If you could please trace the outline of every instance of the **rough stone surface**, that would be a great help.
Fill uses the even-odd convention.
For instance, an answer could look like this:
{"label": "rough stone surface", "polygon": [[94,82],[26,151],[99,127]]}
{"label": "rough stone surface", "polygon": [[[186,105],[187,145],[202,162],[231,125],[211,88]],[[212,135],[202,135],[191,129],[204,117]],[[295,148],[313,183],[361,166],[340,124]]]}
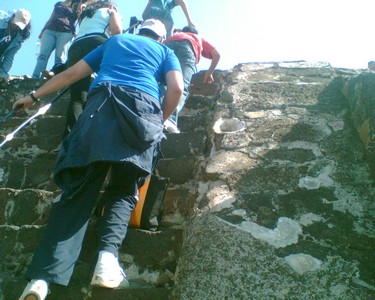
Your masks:
{"label": "rough stone surface", "polygon": [[[112,291],[92,288],[88,285],[94,263],[98,217],[94,216],[88,230],[82,253],[69,287],[53,287],[49,299],[152,299],[374,299],[375,290],[373,253],[375,248],[374,213],[374,165],[373,155],[375,74],[355,70],[335,69],[324,63],[301,62],[243,63],[226,72],[215,72],[215,85],[202,85],[203,71],[193,77],[189,98],[179,120],[180,135],[171,135],[163,142],[164,156],[159,162],[156,172],[171,179],[165,203],[165,212],[160,233],[150,233],[131,229],[119,256],[132,285],[129,289]],[[43,232],[51,201],[59,192],[52,180],[52,171],[64,124],[67,95],[52,107],[46,115],[20,132],[0,150],[0,235],[2,239],[0,250],[0,296],[7,300],[17,299],[25,283],[22,275]],[[13,99],[25,94],[41,82],[25,79],[12,81],[11,86],[0,82],[0,115],[8,111]],[[19,113],[0,125],[0,139],[38,109],[34,107],[31,111]]]}
{"label": "rough stone surface", "polygon": [[[179,299],[229,298],[234,299],[264,298],[287,299],[299,298],[310,299],[371,299],[374,295],[375,287],[372,257],[375,236],[373,220],[374,199],[373,166],[364,160],[364,149],[360,139],[358,124],[367,119],[372,120],[373,114],[363,113],[371,110],[372,97],[362,93],[360,89],[368,91],[363,82],[371,83],[373,74],[368,73],[359,75],[356,71],[331,69],[328,65],[322,68],[302,63],[287,64],[254,64],[240,65],[226,77],[214,114],[211,140],[214,146],[206,160],[197,190],[199,194],[195,207],[197,217],[188,225],[179,263],[174,296]],[[307,272],[303,266],[287,265],[286,257],[298,257],[300,261],[314,263],[322,265]],[[278,225],[280,219],[289,219],[291,227]],[[351,89],[356,90],[356,100],[351,98]],[[225,128],[223,120],[231,120]],[[371,130],[363,136],[371,136]]]}
{"label": "rough stone surface", "polygon": [[358,275],[359,270],[356,263],[347,261],[338,255],[328,255],[319,269],[305,273],[301,275],[294,271],[276,251],[267,244],[254,238],[248,233],[213,215],[201,215],[193,220],[189,225],[185,238],[176,279],[176,288],[174,292],[174,299],[370,299],[373,294],[371,290],[362,285]]}

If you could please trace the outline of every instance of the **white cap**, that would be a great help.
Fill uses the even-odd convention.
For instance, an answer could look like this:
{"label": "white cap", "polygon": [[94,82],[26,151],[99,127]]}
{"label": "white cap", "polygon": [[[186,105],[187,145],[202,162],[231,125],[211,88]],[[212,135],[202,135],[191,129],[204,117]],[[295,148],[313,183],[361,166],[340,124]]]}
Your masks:
{"label": "white cap", "polygon": [[142,24],[140,28],[140,30],[143,29],[148,29],[154,32],[155,34],[164,39],[166,38],[166,30],[164,24],[160,21],[156,19],[146,19]]}
{"label": "white cap", "polygon": [[31,19],[31,15],[30,12],[25,9],[18,9],[20,10],[16,11],[15,16],[13,22],[16,25],[22,30],[28,25]]}

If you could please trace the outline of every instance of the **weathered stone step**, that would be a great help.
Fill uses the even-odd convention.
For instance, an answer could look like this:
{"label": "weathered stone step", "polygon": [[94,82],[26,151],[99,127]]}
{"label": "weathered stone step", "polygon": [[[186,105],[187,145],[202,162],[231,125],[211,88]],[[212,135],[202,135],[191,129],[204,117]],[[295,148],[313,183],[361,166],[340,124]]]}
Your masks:
{"label": "weathered stone step", "polygon": [[[119,289],[115,290],[93,287],[88,284],[84,285],[77,284],[76,280],[67,287],[52,285],[49,286],[50,292],[46,299],[49,300],[83,300],[88,299],[105,300],[109,299],[114,300],[118,299],[137,300],[168,300],[173,288],[155,287],[146,285],[144,286],[137,284],[131,283],[129,287],[125,289]],[[1,284],[3,295],[0,294],[1,300],[13,300],[18,298],[21,294],[27,282],[23,279],[14,277],[14,278],[4,278]]]}
{"label": "weathered stone step", "polygon": [[[5,150],[12,148],[16,149],[22,147],[24,142],[29,148],[36,144],[40,149],[47,150],[55,149],[60,143],[65,124],[65,116],[60,116],[46,115],[35,119],[15,134],[13,140],[9,141],[3,148]],[[0,130],[2,139],[4,139],[6,135],[14,131],[22,123],[27,120],[28,116],[20,117],[13,118],[2,124]]]}
{"label": "weathered stone step", "polygon": [[207,135],[205,131],[199,131],[195,132],[189,132],[177,134],[168,134],[167,139],[162,141],[162,151],[164,158],[177,158],[186,156],[197,155],[203,155],[206,151],[207,145]]}
{"label": "weathered stone step", "polygon": [[196,164],[200,161],[196,156],[190,155],[192,156],[188,156],[176,158],[172,158],[160,159],[158,163],[157,168],[158,172],[161,176],[170,178],[171,183],[176,184],[182,184],[192,178],[194,174],[196,169]]}
{"label": "weathered stone step", "polygon": [[165,224],[166,226],[175,225],[180,225],[185,223],[189,219],[193,212],[194,203],[196,202],[197,196],[195,184],[195,181],[190,181],[182,185],[173,185],[167,190],[164,207],[163,213],[162,224]]}
{"label": "weathered stone step", "polygon": [[125,299],[130,300],[168,300],[173,289],[169,288],[140,288],[130,286],[130,287],[126,289],[122,289],[114,290],[94,288],[91,294],[93,300],[101,300],[106,299],[117,300],[121,300]]}
{"label": "weathered stone step", "polygon": [[[0,234],[1,238],[0,257],[1,265],[0,272],[4,273],[12,271],[14,275],[18,276],[22,274],[26,264],[28,264],[29,260],[37,246],[42,236],[43,230],[43,225],[25,225],[21,226],[7,225],[0,225]],[[5,278],[2,274],[1,278]]]}
{"label": "weathered stone step", "polygon": [[195,114],[196,113],[212,112],[212,110],[215,106],[216,104],[215,99],[219,98],[218,97],[218,94],[217,94],[206,96],[199,94],[190,94],[185,104],[184,109],[192,109],[196,110]]}
{"label": "weathered stone step", "polygon": [[26,153],[14,160],[10,159],[11,155],[8,153],[5,154],[3,159],[0,160],[0,172],[2,172],[2,177],[0,181],[0,187],[7,188],[21,189],[34,188],[43,189],[51,191],[56,191],[57,189],[52,180],[53,169],[55,165],[56,155],[53,151],[50,153],[39,151],[33,147],[27,152],[34,150],[38,153],[34,156],[30,153]]}
{"label": "weathered stone step", "polygon": [[229,92],[237,95],[235,100],[238,106],[242,104],[248,109],[266,109],[286,106],[307,107],[320,107],[339,108],[348,104],[342,92],[344,84],[341,80],[334,80],[327,84],[298,84],[287,82],[243,82],[234,86],[229,88]]}
{"label": "weathered stone step", "polygon": [[48,192],[43,190],[31,189],[18,190],[9,188],[0,188],[0,225],[12,225],[16,226],[29,225],[41,225],[45,224],[48,218],[50,206],[55,195],[53,192]]}
{"label": "weathered stone step", "polygon": [[181,132],[198,132],[203,130],[207,130],[207,126],[210,125],[212,117],[211,118],[210,113],[205,110],[201,112],[197,112],[196,110],[187,108],[184,108],[179,116],[178,127],[179,128]]}
{"label": "weathered stone step", "polygon": [[[173,279],[181,249],[183,230],[163,228],[157,232],[144,231],[130,228],[120,251],[120,261],[124,268],[130,283],[130,287],[128,291],[130,299],[147,299],[152,294],[160,295],[161,299],[170,292],[169,288],[173,285]],[[3,263],[1,264],[0,275],[2,279],[1,286],[5,299],[17,299],[26,283],[22,276],[36,248],[44,230],[44,226],[16,226],[0,225],[0,233],[2,237],[2,246],[0,250],[0,259]],[[47,299],[67,299],[60,296],[69,294],[69,299],[84,299],[84,294],[92,291],[89,285],[95,263],[97,224],[97,219],[94,218],[87,231],[83,247],[72,278],[72,283],[66,288],[51,285],[52,295]],[[99,300],[101,295],[108,295],[109,299],[120,299],[112,297],[124,297],[127,291],[110,291],[103,289],[97,289],[91,293]],[[29,240],[32,235],[33,239]]]}

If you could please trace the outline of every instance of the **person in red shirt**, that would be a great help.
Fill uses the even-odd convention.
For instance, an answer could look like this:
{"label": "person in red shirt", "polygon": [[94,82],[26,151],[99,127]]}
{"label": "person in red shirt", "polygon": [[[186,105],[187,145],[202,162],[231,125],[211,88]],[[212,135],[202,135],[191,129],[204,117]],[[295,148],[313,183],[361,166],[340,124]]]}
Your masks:
{"label": "person in red shirt", "polygon": [[175,30],[175,33],[165,41],[165,45],[174,51],[181,65],[184,82],[184,90],[182,98],[177,108],[173,114],[165,124],[166,130],[171,133],[179,133],[177,126],[178,114],[182,109],[185,103],[185,101],[188,95],[188,90],[193,74],[196,73],[196,65],[199,63],[201,56],[211,60],[210,66],[205,74],[203,82],[206,83],[210,83],[214,82],[213,73],[220,59],[220,54],[217,49],[208,42],[205,39],[198,35],[198,31],[193,27],[189,26],[185,26],[182,30]]}

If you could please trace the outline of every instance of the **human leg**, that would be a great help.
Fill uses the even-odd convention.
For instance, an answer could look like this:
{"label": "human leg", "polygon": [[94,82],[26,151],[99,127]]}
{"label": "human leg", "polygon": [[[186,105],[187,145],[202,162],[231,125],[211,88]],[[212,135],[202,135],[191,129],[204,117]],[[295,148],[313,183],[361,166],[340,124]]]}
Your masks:
{"label": "human leg", "polygon": [[54,64],[57,65],[63,64],[66,62],[67,52],[70,42],[73,38],[73,34],[69,32],[56,32],[56,40],[55,59]]}
{"label": "human leg", "polygon": [[[66,123],[64,132],[63,137],[65,137],[71,130],[74,124],[75,124],[83,110],[87,101],[87,92],[89,88],[91,82],[91,78],[92,77],[88,76],[75,83],[70,86],[70,101],[68,105],[66,116]],[[68,56],[68,67],[72,66],[94,49],[103,43],[107,39],[102,36],[98,35],[79,40],[73,43],[69,49]]]}
{"label": "human leg", "polygon": [[112,164],[109,182],[105,189],[104,197],[104,210],[100,227],[99,237],[98,250],[105,250],[112,253],[116,256],[126,235],[129,219],[130,221],[130,216],[138,200],[138,188],[143,185],[147,178],[142,174],[140,170],[131,164],[118,164]]}
{"label": "human leg", "polygon": [[194,53],[191,46],[190,42],[186,41],[173,41],[166,44],[166,45],[173,50],[178,59],[180,63],[184,82],[184,89],[183,94],[177,107],[174,113],[169,117],[177,126],[178,118],[178,113],[181,111],[185,104],[186,99],[189,93],[189,88],[192,77],[196,71],[196,61]]}
{"label": "human leg", "polygon": [[166,39],[167,39],[173,35],[174,24],[172,20],[162,20],[163,24],[165,25],[166,31]]}
{"label": "human leg", "polygon": [[87,91],[90,85],[91,80],[90,76],[88,76],[70,86],[70,101],[68,105],[66,116],[66,122],[65,129],[63,134],[63,138],[68,135],[71,130],[77,121],[83,110],[87,101]]}
{"label": "human leg", "polygon": [[118,258],[119,249],[126,235],[127,229],[131,214],[138,200],[138,188],[144,183],[146,178],[142,176],[137,168],[130,164],[112,164],[109,183],[106,188],[104,195],[104,210],[101,222],[99,236],[99,255],[92,279],[91,284],[103,287],[111,288],[128,285],[125,274],[119,265]]}
{"label": "human leg", "polygon": [[45,30],[43,33],[41,40],[41,44],[40,51],[39,55],[37,59],[37,63],[34,69],[33,73],[33,77],[36,78],[41,78],[41,74],[43,70],[45,70],[50,56],[56,45],[56,38],[55,31],[49,30]]}
{"label": "human leg", "polygon": [[81,174],[78,168],[73,175],[80,179],[85,178],[85,179],[77,192],[71,197],[65,194],[55,201],[52,206],[48,223],[44,235],[34,256],[32,261],[27,270],[25,276],[28,279],[42,279],[48,282],[63,285],[67,285],[73,272],[75,263],[80,253],[84,236],[92,210],[96,203],[96,199],[109,167],[108,164],[100,163],[92,165],[87,172]]}

